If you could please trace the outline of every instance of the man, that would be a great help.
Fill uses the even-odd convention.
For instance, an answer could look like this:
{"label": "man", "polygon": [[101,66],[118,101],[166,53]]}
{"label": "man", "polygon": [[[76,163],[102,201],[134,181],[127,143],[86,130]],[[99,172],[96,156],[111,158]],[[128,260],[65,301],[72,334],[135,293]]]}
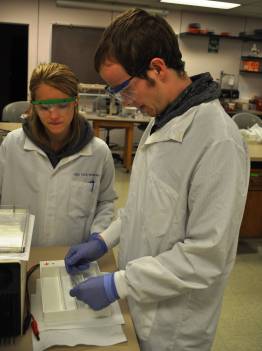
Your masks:
{"label": "man", "polygon": [[142,351],[207,351],[211,349],[220,312],[224,289],[235,259],[239,231],[245,204],[249,179],[249,161],[246,148],[235,124],[223,109],[218,99],[220,93],[219,88],[208,73],[189,78],[184,70],[184,65],[175,33],[165,20],[139,9],[133,9],[119,16],[105,31],[95,56],[95,65],[101,76],[109,85],[108,91],[121,97],[125,105],[133,105],[153,117],[142,137],[134,160],[127,203],[118,217],[107,230],[92,237],[87,243],[71,248],[65,259],[67,270],[72,274],[88,266],[88,262],[98,259],[110,248],[119,243],[119,271],[102,277],[88,279],[70,291],[72,295],[85,302],[95,309],[103,308],[117,299],[127,297]]}

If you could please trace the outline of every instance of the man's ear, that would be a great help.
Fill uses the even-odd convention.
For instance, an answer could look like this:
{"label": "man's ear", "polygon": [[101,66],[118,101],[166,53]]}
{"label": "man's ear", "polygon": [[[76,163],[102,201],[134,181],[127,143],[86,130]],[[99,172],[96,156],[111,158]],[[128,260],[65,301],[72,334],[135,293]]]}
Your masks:
{"label": "man's ear", "polygon": [[156,57],[151,60],[149,68],[152,70],[154,70],[159,77],[160,79],[165,76],[167,71],[167,67],[164,60],[161,58]]}

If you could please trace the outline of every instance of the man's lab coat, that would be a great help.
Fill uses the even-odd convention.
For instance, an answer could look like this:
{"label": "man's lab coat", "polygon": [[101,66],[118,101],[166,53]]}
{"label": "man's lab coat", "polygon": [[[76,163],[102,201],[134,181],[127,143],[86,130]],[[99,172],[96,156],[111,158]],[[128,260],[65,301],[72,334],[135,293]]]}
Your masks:
{"label": "man's lab coat", "polygon": [[142,351],[210,351],[220,312],[224,289],[235,259],[239,230],[245,205],[249,179],[249,160],[246,148],[236,125],[224,111],[217,99],[190,109],[182,115],[173,119],[150,136],[153,120],[145,131],[138,148],[133,166],[127,203],[117,219],[102,235],[109,247],[115,245],[120,237],[119,256],[119,272],[115,272],[115,280],[118,293],[122,297],[127,295],[132,316],[141,345]]}

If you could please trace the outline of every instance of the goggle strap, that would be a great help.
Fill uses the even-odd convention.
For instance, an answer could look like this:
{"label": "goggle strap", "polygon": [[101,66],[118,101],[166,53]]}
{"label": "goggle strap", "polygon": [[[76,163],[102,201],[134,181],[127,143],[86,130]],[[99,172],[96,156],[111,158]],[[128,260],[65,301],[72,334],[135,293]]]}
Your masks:
{"label": "goggle strap", "polygon": [[72,102],[76,100],[76,97],[68,97],[70,98],[55,99],[39,100],[33,100],[30,102],[34,105],[38,105],[55,104],[64,103],[68,102]]}

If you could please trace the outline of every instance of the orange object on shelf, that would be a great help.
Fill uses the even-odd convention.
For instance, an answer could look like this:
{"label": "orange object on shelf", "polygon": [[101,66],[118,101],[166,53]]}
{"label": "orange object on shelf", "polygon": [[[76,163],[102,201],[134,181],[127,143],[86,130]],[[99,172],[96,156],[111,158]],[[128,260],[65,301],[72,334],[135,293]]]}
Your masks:
{"label": "orange object on shelf", "polygon": [[249,60],[243,60],[243,70],[248,71],[255,72],[259,72],[260,70],[260,63],[259,61]]}
{"label": "orange object on shelf", "polygon": [[188,30],[188,32],[193,34],[197,34],[201,33],[200,29],[196,28],[189,27]]}

